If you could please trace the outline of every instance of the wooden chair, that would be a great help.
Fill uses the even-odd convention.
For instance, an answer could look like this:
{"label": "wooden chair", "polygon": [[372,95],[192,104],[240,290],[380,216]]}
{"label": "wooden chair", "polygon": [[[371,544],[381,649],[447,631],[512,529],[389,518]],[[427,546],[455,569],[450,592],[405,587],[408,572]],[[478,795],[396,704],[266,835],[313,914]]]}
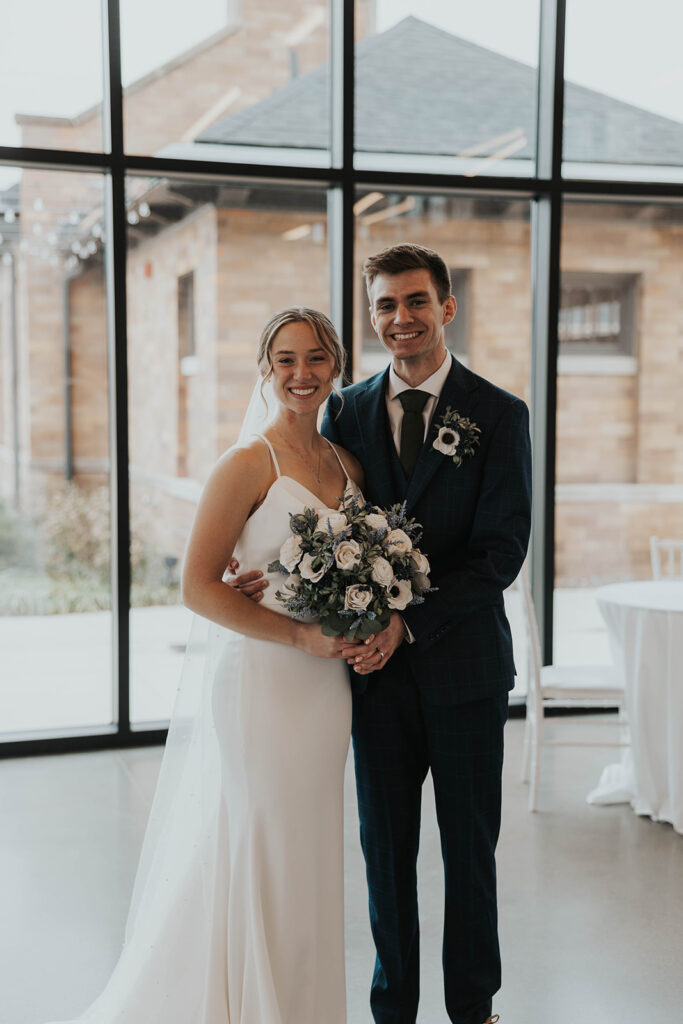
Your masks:
{"label": "wooden chair", "polygon": [[[625,729],[626,723],[622,712],[624,697],[623,685],[615,678],[613,667],[602,665],[559,666],[542,664],[541,651],[536,614],[529,582],[526,564],[518,577],[527,627],[529,665],[525,731],[521,775],[523,781],[530,783],[528,807],[530,811],[537,811],[543,746],[595,746],[624,747],[629,745],[629,739],[610,740],[558,739],[546,735],[545,711],[550,708],[573,708],[579,713],[587,709],[616,708],[619,712],[619,720],[597,717],[593,725]],[[567,716],[558,716],[553,719],[553,732],[576,729],[576,724]]]}
{"label": "wooden chair", "polygon": [[683,579],[683,540],[661,539],[653,535],[650,539],[650,549],[653,579]]}

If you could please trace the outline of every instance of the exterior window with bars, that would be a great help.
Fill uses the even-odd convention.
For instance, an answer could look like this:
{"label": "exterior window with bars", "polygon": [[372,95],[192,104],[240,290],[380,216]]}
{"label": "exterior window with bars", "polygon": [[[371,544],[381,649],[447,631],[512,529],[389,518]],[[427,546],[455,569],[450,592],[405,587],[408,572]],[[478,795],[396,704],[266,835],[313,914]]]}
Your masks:
{"label": "exterior window with bars", "polygon": [[561,354],[608,354],[635,355],[635,300],[637,279],[635,275],[581,274],[563,273],[558,330]]}

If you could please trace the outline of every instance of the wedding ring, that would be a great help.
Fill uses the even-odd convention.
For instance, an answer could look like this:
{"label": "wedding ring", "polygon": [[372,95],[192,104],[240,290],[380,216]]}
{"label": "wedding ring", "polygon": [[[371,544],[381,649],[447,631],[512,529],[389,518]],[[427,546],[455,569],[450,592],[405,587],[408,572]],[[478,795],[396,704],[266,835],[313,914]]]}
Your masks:
{"label": "wedding ring", "polygon": [[385,652],[384,652],[378,648],[376,648],[377,652],[379,655],[381,659],[383,659],[385,655]]}

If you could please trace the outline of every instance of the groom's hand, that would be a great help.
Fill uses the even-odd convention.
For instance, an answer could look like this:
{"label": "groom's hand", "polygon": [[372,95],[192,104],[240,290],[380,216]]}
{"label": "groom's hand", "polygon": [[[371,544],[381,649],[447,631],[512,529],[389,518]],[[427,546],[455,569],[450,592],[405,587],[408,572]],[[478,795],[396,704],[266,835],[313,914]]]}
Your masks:
{"label": "groom's hand", "polygon": [[227,568],[227,573],[224,578],[226,583],[241,592],[255,601],[260,601],[263,596],[263,592],[268,585],[268,581],[263,578],[263,573],[259,570],[250,571],[237,575],[239,568],[239,563],[235,558],[231,558]]}
{"label": "groom's hand", "polygon": [[405,628],[403,620],[397,612],[393,612],[388,626],[381,632],[367,639],[361,647],[342,649],[342,655],[358,674],[367,674],[382,669],[405,638]]}

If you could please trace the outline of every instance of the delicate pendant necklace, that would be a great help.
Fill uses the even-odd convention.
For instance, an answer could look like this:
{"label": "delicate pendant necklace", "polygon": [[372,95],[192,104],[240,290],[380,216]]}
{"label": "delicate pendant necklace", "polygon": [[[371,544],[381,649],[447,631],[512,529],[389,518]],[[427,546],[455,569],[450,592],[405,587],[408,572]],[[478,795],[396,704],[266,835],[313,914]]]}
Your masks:
{"label": "delicate pendant necklace", "polygon": [[322,444],[319,438],[318,451],[318,462],[316,478],[317,476],[317,482],[320,487],[321,484],[321,472],[320,474],[321,466],[321,458]]}
{"label": "delicate pendant necklace", "polygon": [[290,445],[284,445],[292,450],[315,475],[318,485],[321,486],[321,458],[323,445],[322,444],[322,440],[319,436],[318,441],[318,451],[317,470],[314,470],[311,464],[307,458]]}

